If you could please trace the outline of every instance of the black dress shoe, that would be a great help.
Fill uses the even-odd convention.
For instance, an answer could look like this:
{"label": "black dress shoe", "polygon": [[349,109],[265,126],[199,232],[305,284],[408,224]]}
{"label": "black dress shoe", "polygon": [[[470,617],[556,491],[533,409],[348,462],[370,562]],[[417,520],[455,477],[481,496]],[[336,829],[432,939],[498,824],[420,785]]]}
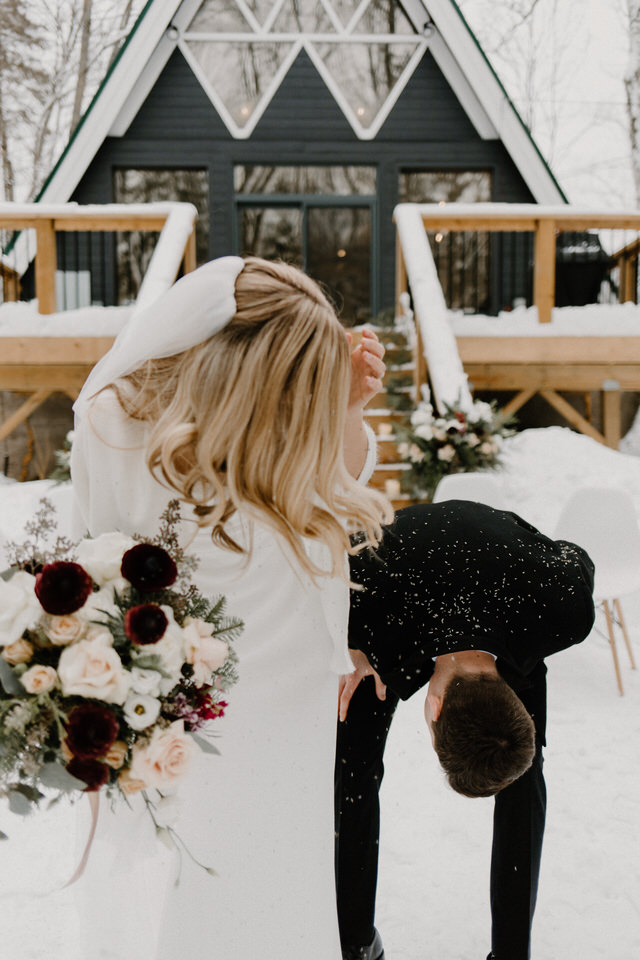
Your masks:
{"label": "black dress shoe", "polygon": [[343,960],[385,960],[384,950],[380,935],[375,929],[373,941],[370,945],[360,946],[347,946],[342,948],[342,956]]}

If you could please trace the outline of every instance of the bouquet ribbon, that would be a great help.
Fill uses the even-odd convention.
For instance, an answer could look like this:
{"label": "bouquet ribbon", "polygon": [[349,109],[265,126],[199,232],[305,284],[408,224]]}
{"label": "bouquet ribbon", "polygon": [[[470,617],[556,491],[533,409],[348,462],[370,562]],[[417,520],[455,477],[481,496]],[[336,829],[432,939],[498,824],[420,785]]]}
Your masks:
{"label": "bouquet ribbon", "polygon": [[84,873],[88,860],[95,835],[98,821],[99,807],[99,792],[92,792],[88,794],[91,813],[91,823],[89,832],[83,853],[79,863],[72,876],[62,889],[65,889],[74,884]]}

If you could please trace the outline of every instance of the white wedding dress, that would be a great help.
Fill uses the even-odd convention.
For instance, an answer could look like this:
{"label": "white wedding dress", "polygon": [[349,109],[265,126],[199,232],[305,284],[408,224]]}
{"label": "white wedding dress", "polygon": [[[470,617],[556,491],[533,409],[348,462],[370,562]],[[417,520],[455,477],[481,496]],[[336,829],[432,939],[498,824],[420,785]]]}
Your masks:
{"label": "white wedding dress", "polygon": [[[184,523],[185,537],[194,537],[188,550],[201,560],[194,580],[205,596],[226,595],[229,612],[244,619],[245,630],[234,646],[239,656],[239,682],[230,690],[227,714],[213,725],[221,756],[200,755],[195,768],[179,789],[181,812],[175,828],[191,852],[219,875],[212,878],[183,855],[177,887],[177,859],[157,841],[142,803],[111,812],[103,802],[86,873],[78,882],[85,931],[84,960],[184,960],[203,955],[223,960],[337,960],[341,956],[335,906],[333,780],[338,674],[351,669],[347,648],[348,592],[345,582],[331,578],[318,588],[292,562],[277,537],[264,527],[237,516],[230,533],[254,544],[249,560],[213,545],[207,530],[193,535],[194,524]],[[98,396],[74,437],[72,471],[81,523],[93,536],[111,530],[152,535],[171,494],[151,477],[144,462],[145,428],[125,417],[111,390]],[[322,548],[307,544],[315,562],[326,563]],[[365,473],[370,473],[374,454],[371,449]]]}

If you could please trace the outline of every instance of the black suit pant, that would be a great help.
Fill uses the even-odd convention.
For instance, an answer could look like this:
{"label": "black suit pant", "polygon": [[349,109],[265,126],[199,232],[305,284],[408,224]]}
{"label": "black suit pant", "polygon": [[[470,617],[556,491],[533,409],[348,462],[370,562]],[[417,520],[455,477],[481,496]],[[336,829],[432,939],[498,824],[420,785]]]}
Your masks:
{"label": "black suit pant", "polygon": [[[383,758],[387,737],[399,698],[388,689],[385,702],[377,699],[372,678],[366,678],[353,695],[346,721],[338,724],[335,788],[336,792],[336,865],[338,908],[342,944],[369,944],[373,938],[378,862],[379,820],[379,790],[384,771]],[[542,747],[545,742],[546,712],[546,666],[540,662],[529,677],[512,685],[532,716],[536,727],[537,749],[532,767],[518,780],[495,797],[490,882],[490,896],[492,919],[492,951],[498,960],[529,960],[531,927],[536,901],[546,806],[546,793],[543,773]]]}

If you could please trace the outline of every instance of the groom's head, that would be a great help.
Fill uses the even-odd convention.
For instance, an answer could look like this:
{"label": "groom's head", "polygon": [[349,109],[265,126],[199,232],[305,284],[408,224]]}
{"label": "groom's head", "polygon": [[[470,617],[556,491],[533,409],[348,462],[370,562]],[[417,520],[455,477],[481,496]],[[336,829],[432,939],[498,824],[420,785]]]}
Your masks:
{"label": "groom's head", "polygon": [[529,713],[514,692],[496,672],[464,672],[451,674],[440,693],[429,691],[425,705],[425,713],[432,737],[434,747],[451,787],[465,796],[477,797],[494,795],[520,777],[531,765],[535,752],[535,728]]}

